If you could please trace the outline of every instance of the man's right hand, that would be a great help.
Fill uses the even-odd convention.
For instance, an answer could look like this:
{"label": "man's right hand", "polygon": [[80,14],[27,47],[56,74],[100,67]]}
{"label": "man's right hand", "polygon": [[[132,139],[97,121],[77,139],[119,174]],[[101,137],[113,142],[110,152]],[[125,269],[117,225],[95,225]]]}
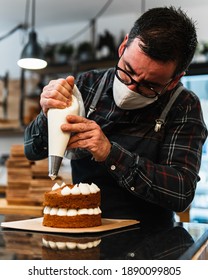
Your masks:
{"label": "man's right hand", "polygon": [[44,114],[47,116],[47,111],[48,113],[49,108],[58,108],[63,109],[71,105],[71,97],[74,85],[74,78],[73,76],[69,76],[65,79],[61,78],[56,80],[51,80],[48,85],[45,86],[40,96],[40,104],[42,108]]}

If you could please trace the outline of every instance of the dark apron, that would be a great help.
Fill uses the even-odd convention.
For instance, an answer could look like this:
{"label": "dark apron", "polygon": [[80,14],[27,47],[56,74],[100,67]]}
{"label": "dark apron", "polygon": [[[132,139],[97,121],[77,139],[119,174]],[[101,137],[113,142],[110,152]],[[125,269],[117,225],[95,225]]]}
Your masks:
{"label": "dark apron", "polygon": [[[73,183],[95,183],[101,190],[101,203],[102,217],[108,218],[127,219],[137,219],[141,221],[146,221],[158,219],[172,220],[174,214],[172,210],[166,209],[137,197],[124,188],[120,186],[107,170],[104,164],[94,161],[91,154],[89,152],[77,149],[76,154],[76,160],[72,159],[71,162]],[[162,113],[159,119],[156,120],[155,132],[158,132],[163,124],[164,124],[165,118],[173,103],[179,94],[183,89],[183,87],[179,87],[172,96]],[[102,79],[88,112],[87,117],[96,110],[96,105],[102,93],[102,91],[107,75],[107,71]]]}

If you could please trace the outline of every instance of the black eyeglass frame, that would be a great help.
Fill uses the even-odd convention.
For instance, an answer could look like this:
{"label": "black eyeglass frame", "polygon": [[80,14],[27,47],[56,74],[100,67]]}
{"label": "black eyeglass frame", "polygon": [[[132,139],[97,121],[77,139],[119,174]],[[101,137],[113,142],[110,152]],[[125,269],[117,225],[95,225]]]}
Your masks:
{"label": "black eyeglass frame", "polygon": [[[138,82],[132,78],[130,74],[123,69],[116,65],[116,70],[115,74],[118,79],[124,84],[128,86],[129,85],[136,84],[139,92],[138,93],[145,97],[150,98],[154,98],[161,95],[163,93],[173,80],[173,78],[167,83],[164,86],[159,92],[154,89],[153,87],[149,87],[143,83],[142,82]],[[139,91],[139,87],[141,86],[147,89],[152,91],[155,94],[150,96],[147,93],[147,95],[143,93],[141,92],[143,91]],[[125,81],[119,76],[118,71],[120,71],[122,72],[130,78],[130,82],[127,82]]]}

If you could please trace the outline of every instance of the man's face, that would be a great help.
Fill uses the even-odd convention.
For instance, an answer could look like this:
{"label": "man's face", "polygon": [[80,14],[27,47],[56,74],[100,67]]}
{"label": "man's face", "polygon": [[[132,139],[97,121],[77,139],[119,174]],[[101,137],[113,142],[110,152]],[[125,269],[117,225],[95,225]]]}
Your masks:
{"label": "man's face", "polygon": [[[173,74],[176,67],[176,63],[172,61],[165,62],[157,61],[159,60],[154,60],[149,57],[143,52],[139,46],[141,42],[138,38],[135,38],[133,42],[126,48],[126,43],[128,38],[127,36],[121,45],[120,44],[119,51],[119,55],[120,59],[118,65],[121,68],[127,72],[135,81],[139,83],[143,83],[159,92],[165,88],[165,90],[170,90],[174,88],[181,76],[173,79]],[[129,89],[134,90],[132,91],[137,91],[137,86],[134,82],[132,85],[128,85]]]}

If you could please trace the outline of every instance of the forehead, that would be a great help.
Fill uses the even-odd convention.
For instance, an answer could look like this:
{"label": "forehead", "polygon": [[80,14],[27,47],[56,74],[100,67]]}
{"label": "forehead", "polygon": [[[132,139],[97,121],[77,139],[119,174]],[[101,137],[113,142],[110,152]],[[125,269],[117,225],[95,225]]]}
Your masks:
{"label": "forehead", "polygon": [[155,80],[153,79],[161,80],[161,82],[168,80],[173,77],[173,73],[174,73],[176,66],[176,62],[172,61],[165,62],[153,59],[143,52],[139,45],[142,42],[137,38],[136,37],[129,46],[125,49],[124,54],[124,61],[129,64],[136,74],[141,75],[141,72],[145,77],[145,79],[150,80]]}

